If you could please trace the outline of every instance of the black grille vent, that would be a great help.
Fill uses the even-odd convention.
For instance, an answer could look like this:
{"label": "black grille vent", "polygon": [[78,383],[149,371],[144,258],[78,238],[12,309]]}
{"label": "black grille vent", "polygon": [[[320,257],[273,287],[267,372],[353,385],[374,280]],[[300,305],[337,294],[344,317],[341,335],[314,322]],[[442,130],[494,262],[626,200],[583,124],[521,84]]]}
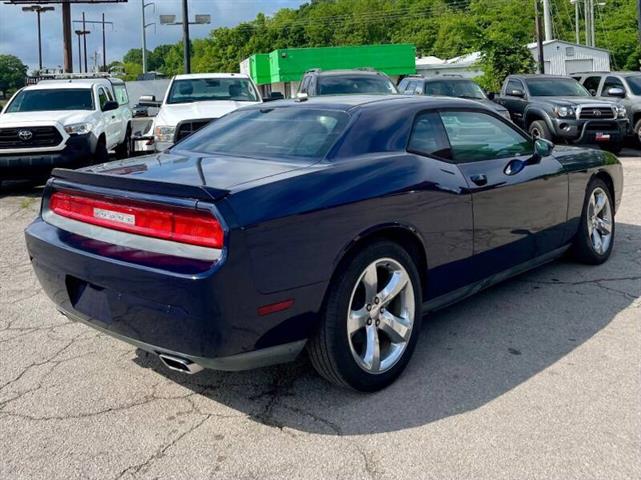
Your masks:
{"label": "black grille vent", "polygon": [[580,113],[580,119],[613,119],[615,115],[612,108],[608,107],[583,107]]}
{"label": "black grille vent", "polygon": [[187,137],[198,130],[205,126],[212,121],[216,119],[199,119],[197,120],[190,120],[184,121],[178,124],[175,135],[175,143]]}
{"label": "black grille vent", "polygon": [[62,136],[56,128],[52,126],[42,126],[39,127],[0,128],[0,148],[9,149],[48,147],[53,147],[59,145],[62,140]]}

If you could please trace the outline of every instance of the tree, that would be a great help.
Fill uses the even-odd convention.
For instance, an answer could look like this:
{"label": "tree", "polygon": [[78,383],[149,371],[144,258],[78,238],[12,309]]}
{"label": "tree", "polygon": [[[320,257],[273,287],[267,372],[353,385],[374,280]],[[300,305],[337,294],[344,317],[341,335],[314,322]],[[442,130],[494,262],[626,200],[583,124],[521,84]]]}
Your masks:
{"label": "tree", "polygon": [[4,91],[4,92],[18,89],[25,85],[25,80],[27,73],[27,68],[18,57],[12,55],[0,54],[0,90]]}
{"label": "tree", "polygon": [[499,91],[505,78],[510,74],[533,73],[535,64],[534,59],[529,49],[524,45],[504,37],[500,38],[490,38],[484,41],[481,46],[481,58],[479,63],[483,71],[483,75],[477,79],[481,86],[487,90],[493,92]]}

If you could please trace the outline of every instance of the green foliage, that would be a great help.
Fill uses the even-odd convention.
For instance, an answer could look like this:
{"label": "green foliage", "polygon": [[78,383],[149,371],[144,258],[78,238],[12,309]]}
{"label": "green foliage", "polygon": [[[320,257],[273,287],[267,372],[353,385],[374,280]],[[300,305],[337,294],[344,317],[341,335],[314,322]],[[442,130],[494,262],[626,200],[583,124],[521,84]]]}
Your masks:
{"label": "green foliage", "polygon": [[[487,85],[494,85],[506,71],[530,71],[533,67],[525,57],[523,46],[535,40],[534,0],[311,0],[295,9],[280,9],[270,17],[260,14],[253,20],[231,27],[216,28],[204,39],[192,40],[192,68],[193,72],[214,71],[229,72],[238,71],[240,61],[255,53],[266,53],[282,48],[389,43],[414,43],[420,55],[434,55],[445,59],[478,50],[483,50],[483,67],[486,72],[495,67],[499,68],[492,78],[484,76]],[[639,68],[641,48],[638,44],[635,6],[633,0],[607,0],[606,5],[596,8],[596,33],[598,46],[612,50],[613,68]],[[168,75],[182,72],[182,42],[174,45],[161,45],[148,54],[148,69],[160,71]],[[555,35],[561,40],[574,41],[574,9],[568,0],[551,0]],[[141,49],[132,49],[125,56],[124,63],[141,63]]]}
{"label": "green foliage", "polygon": [[27,72],[27,66],[23,64],[19,58],[13,55],[0,54],[0,90],[5,91],[10,91],[15,90],[24,86]]}

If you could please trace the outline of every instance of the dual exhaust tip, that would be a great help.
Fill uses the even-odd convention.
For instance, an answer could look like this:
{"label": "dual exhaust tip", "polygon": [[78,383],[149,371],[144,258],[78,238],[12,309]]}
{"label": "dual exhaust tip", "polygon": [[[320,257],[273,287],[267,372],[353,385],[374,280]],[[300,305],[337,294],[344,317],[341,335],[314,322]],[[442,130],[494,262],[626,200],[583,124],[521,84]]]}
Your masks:
{"label": "dual exhaust tip", "polygon": [[199,372],[205,369],[200,365],[190,360],[184,358],[178,357],[171,355],[161,353],[157,355],[165,366],[171,370],[176,371],[187,374],[194,374]]}

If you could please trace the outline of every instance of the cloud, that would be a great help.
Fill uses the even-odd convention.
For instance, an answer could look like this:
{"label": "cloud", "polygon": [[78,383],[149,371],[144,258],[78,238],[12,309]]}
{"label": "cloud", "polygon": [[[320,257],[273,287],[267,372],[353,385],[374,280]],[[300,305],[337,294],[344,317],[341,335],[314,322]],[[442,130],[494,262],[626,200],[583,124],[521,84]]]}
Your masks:
{"label": "cloud", "polygon": [[[107,62],[120,59],[130,48],[141,48],[141,0],[129,0],[128,3],[92,5],[87,4],[71,5],[72,20],[81,20],[83,11],[87,20],[99,21],[103,12],[107,21],[115,22],[113,28],[106,26]],[[193,20],[195,14],[211,14],[212,25],[198,26],[192,24],[189,35],[193,38],[206,37],[212,29],[221,26],[232,26],[244,21],[252,19],[260,12],[271,14],[281,8],[295,8],[304,2],[299,0],[189,0],[189,16]],[[0,3],[0,53],[17,55],[31,69],[37,67],[38,57],[36,14],[22,11],[20,6]],[[158,18],[158,14],[175,14],[178,20],[182,19],[181,0],[155,0],[155,5],[146,9],[147,23],[156,22],[156,27],[152,26],[147,29],[147,48],[151,49],[160,44],[177,42],[182,36],[181,26],[160,26]],[[57,67],[63,63],[61,5],[54,5],[55,11],[42,13],[42,33],[43,67]],[[101,26],[96,24],[86,26],[92,32],[87,38],[87,48],[90,58],[96,50],[102,59],[102,37]],[[72,45],[74,69],[78,69],[78,49],[77,36],[73,35]],[[80,28],[80,24],[74,24],[74,29]]]}

